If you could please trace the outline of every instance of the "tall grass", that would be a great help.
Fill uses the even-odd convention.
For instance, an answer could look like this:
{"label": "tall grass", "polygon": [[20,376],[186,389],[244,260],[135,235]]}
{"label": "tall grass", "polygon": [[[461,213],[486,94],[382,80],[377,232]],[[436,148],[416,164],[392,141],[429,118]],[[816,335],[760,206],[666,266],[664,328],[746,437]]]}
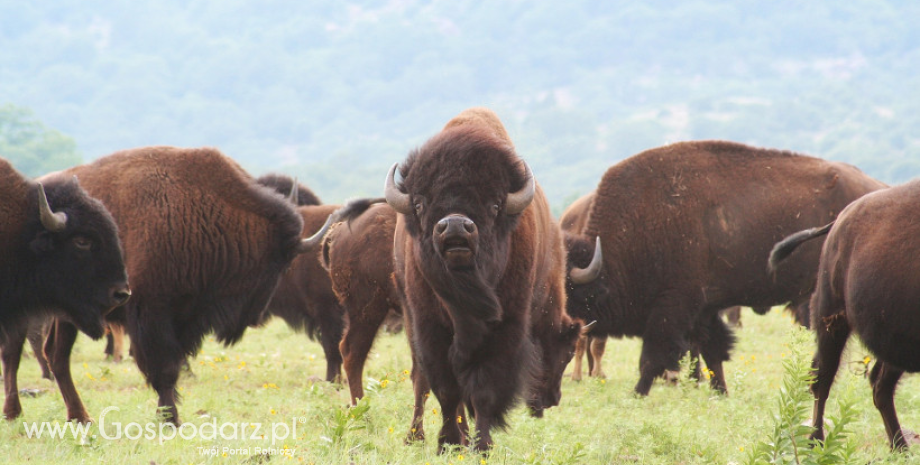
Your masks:
{"label": "tall grass", "polygon": [[[805,433],[794,428],[810,418],[811,400],[805,377],[814,344],[810,334],[797,332],[789,317],[776,309],[762,318],[746,310],[733,359],[725,365],[730,394],[722,397],[704,385],[683,381],[674,386],[658,380],[648,397],[640,398],[631,393],[638,376],[639,340],[610,340],[604,362],[607,379],[564,380],[562,404],[547,411],[543,419],[531,418],[521,406],[512,411],[508,430],[494,434],[495,447],[490,454],[480,455],[459,447],[437,456],[435,436],[440,426],[440,407],[433,397],[425,407],[426,442],[405,445],[412,410],[410,362],[405,336],[382,334],[366,366],[367,397],[356,407],[349,406],[348,389],[316,379],[325,372],[321,347],[275,320],[263,329],[250,330],[239,345],[227,349],[209,339],[191,365],[193,373],[180,379],[180,414],[184,422],[206,429],[206,424],[235,425],[237,435],[228,439],[199,435],[190,439],[133,438],[107,439],[132,422],[155,425],[157,399],[129,359],[120,365],[103,360],[103,343],[81,337],[75,349],[72,369],[87,408],[97,421],[86,438],[30,438],[22,423],[62,421],[66,412],[55,384],[42,379],[35,360],[23,359],[19,387],[43,390],[43,394],[23,399],[24,416],[12,422],[0,422],[0,463],[33,463],[196,464],[200,463],[433,464],[709,464],[750,463],[762,447],[792,427],[794,436]],[[859,463],[912,463],[917,455],[889,453],[882,422],[872,403],[867,381],[863,377],[867,352],[858,344],[851,344],[831,395],[827,418],[845,427],[845,433],[835,436],[831,427],[827,438],[842,438],[832,449]],[[904,426],[920,425],[920,386],[917,377],[906,376],[895,399]],[[100,416],[107,407],[118,407],[105,414],[105,430],[100,430]],[[292,433],[279,440],[283,423]],[[255,447],[290,455],[266,455]],[[799,453],[818,454],[799,447]],[[271,435],[273,423],[280,434]],[[777,418],[783,422],[778,434]]]}

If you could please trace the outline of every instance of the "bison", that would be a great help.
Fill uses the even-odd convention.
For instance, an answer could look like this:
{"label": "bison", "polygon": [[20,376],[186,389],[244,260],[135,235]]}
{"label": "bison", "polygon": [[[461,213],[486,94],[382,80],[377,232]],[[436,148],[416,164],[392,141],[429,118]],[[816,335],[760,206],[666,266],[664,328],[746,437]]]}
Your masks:
{"label": "bison", "polygon": [[[298,254],[305,250],[300,239],[304,221],[285,198],[260,185],[236,163],[212,147],[192,149],[161,146],[124,150],[47,178],[77,175],[87,192],[101,200],[115,219],[125,251],[125,260],[133,285],[133,297],[120,313],[109,315],[114,321],[123,323],[131,340],[134,359],[150,386],[158,393],[161,418],[179,424],[176,385],[181,368],[187,357],[198,352],[205,334],[213,331],[218,341],[230,346],[241,338],[248,326],[260,320],[281,276]],[[74,389],[67,362],[76,334],[71,325],[58,320],[45,348],[68,408],[68,420],[89,421],[89,416]]]}
{"label": "bison", "polygon": [[[407,328],[414,356],[442,408],[443,425],[438,437],[439,451],[448,445],[465,442],[462,405],[467,403],[476,419],[479,436],[474,448],[482,451],[492,446],[491,429],[506,426],[506,414],[533,375],[544,389],[555,387],[573,352],[580,325],[565,314],[565,254],[558,225],[551,218],[547,201],[526,164],[518,156],[497,116],[486,108],[469,109],[448,123],[441,132],[410,153],[400,167],[401,183],[395,181],[396,164],[387,175],[385,200],[399,213],[394,241],[397,284],[405,296]],[[558,396],[528,399],[539,407],[558,402]],[[539,318],[545,326],[544,334],[532,333],[531,322]],[[552,369],[539,370],[539,363]]]}
{"label": "bison", "polygon": [[[647,395],[655,378],[667,370],[677,370],[681,356],[696,345],[712,373],[711,386],[718,391],[728,392],[721,363],[728,359],[734,337],[717,312],[733,305],[760,307],[806,300],[814,287],[819,253],[818,243],[802,247],[770,275],[763,261],[774,243],[791,233],[832,220],[847,204],[865,194],[885,186],[852,166],[784,151],[757,148],[725,141],[681,142],[643,152],[610,167],[600,181],[581,236],[567,236],[569,268],[584,271],[568,278],[568,308],[571,315],[599,321],[592,331],[615,336],[637,336],[643,339],[636,393]],[[595,240],[603,244],[603,254],[596,252]]]}
{"label": "bison", "polygon": [[16,376],[29,326],[39,328],[43,320],[51,316],[59,318],[95,339],[102,337],[104,329],[103,316],[115,307],[124,304],[131,295],[116,222],[101,202],[91,197],[72,176],[33,182],[24,177],[5,160],[0,159],[0,350],[2,357],[5,393],[4,416],[10,420],[21,415]]}
{"label": "bison", "polygon": [[863,196],[844,209],[833,223],[794,234],[777,244],[770,257],[771,267],[781,269],[784,262],[794,256],[794,250],[808,241],[826,235],[817,274],[817,285],[811,300],[812,326],[817,333],[818,348],[814,360],[816,380],[811,389],[816,397],[813,422],[815,439],[824,440],[824,409],[833,382],[839,367],[842,352],[851,332],[855,332],[869,351],[878,358],[870,374],[874,404],[881,414],[891,449],[906,449],[908,445],[897,417],[894,402],[894,391],[903,372],[920,372],[920,314],[917,310],[920,299],[920,270],[915,253],[920,228],[914,219],[920,200],[920,182],[916,180]]}
{"label": "bison", "polygon": [[330,382],[341,381],[342,356],[339,350],[345,324],[344,313],[333,290],[329,276],[319,260],[320,241],[324,235],[326,223],[330,216],[340,206],[334,205],[321,205],[319,198],[308,189],[289,177],[277,174],[260,176],[257,181],[281,194],[286,194],[294,204],[304,223],[303,236],[315,248],[311,253],[304,253],[295,259],[289,271],[283,275],[276,291],[267,309],[267,314],[280,317],[293,329],[306,332],[308,337],[321,343],[327,363],[325,379]]}
{"label": "bison", "polygon": [[342,355],[352,403],[363,397],[363,369],[368,354],[379,329],[391,311],[402,313],[401,301],[392,278],[393,270],[393,239],[397,213],[381,199],[352,201],[334,214],[337,221],[324,238],[322,248],[322,262],[331,280],[332,288],[347,316],[348,325],[338,347]]}

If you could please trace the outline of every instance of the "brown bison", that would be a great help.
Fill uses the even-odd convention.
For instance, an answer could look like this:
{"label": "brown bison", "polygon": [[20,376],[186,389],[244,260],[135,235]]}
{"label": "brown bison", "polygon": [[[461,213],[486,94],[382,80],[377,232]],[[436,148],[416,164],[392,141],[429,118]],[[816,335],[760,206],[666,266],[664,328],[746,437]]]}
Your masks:
{"label": "brown bison", "polygon": [[0,159],[0,335],[5,393],[4,416],[10,420],[22,414],[17,385],[17,372],[29,327],[39,328],[43,320],[52,316],[68,321],[71,326],[96,339],[103,336],[103,316],[113,308],[126,302],[131,294],[116,223],[101,202],[91,197],[72,176],[46,180],[41,183],[28,180],[13,168],[6,160]]}
{"label": "brown bison", "polygon": [[[132,352],[139,368],[158,395],[162,418],[178,423],[176,383],[184,361],[199,350],[204,335],[213,331],[218,341],[228,345],[239,341],[247,327],[260,319],[284,271],[303,248],[301,242],[302,218],[283,197],[260,185],[232,160],[212,148],[189,149],[169,147],[146,147],[118,152],[48,178],[77,175],[87,192],[101,200],[115,218],[125,250],[125,260],[133,285],[133,299],[110,317],[124,323],[132,343]],[[73,386],[67,362],[76,334],[71,325],[57,321],[45,349],[68,407],[68,420],[89,421],[89,417]]]}
{"label": "brown bison", "polygon": [[[462,405],[467,404],[475,416],[479,435],[475,448],[481,451],[492,446],[491,428],[505,426],[505,415],[527,384],[525,379],[541,365],[554,368],[535,375],[540,386],[554,387],[571,357],[580,327],[565,314],[565,255],[558,226],[552,221],[546,199],[528,167],[517,155],[498,118],[488,109],[470,109],[448,123],[442,131],[408,155],[400,170],[402,181],[398,186],[394,179],[397,164],[389,172],[386,184],[386,201],[400,214],[394,240],[397,282],[405,296],[407,329],[414,355],[442,408],[443,424],[438,439],[439,448],[464,441]],[[531,322],[540,318],[546,326],[544,334],[532,334]],[[559,401],[557,397],[527,399],[541,407]]]}
{"label": "brown bison", "polygon": [[363,368],[376,335],[391,310],[402,313],[401,302],[393,281],[393,239],[397,213],[381,199],[353,201],[334,214],[337,221],[325,236],[322,248],[322,262],[331,280],[332,288],[347,316],[348,326],[338,346],[343,358],[345,374],[348,381],[352,404],[363,397]]}
{"label": "brown bison", "polygon": [[[677,370],[680,357],[695,345],[713,374],[710,385],[718,391],[727,391],[721,363],[728,359],[734,337],[718,314],[719,310],[735,305],[762,307],[805,300],[814,287],[820,244],[802,247],[770,275],[763,261],[773,244],[790,233],[832,220],[850,202],[884,185],[851,166],[778,150],[761,149],[724,141],[680,142],[640,153],[608,169],[599,185],[582,236],[567,236],[569,267],[592,270],[568,279],[568,310],[573,316],[598,320],[592,332],[616,336],[638,336],[643,338],[636,392],[646,396],[655,377],[667,370]],[[603,260],[594,262],[596,237],[603,246]]]}
{"label": "brown bison", "polygon": [[333,291],[329,276],[319,260],[320,241],[326,232],[323,228],[330,216],[340,206],[334,205],[321,205],[318,197],[303,185],[295,184],[295,180],[283,175],[271,174],[259,177],[257,181],[281,194],[287,195],[294,204],[304,223],[302,236],[315,250],[296,257],[288,272],[284,273],[267,310],[267,314],[280,317],[292,328],[298,331],[305,331],[309,338],[320,342],[327,362],[326,380],[332,382],[341,380],[342,355],[338,349],[345,325],[344,312]]}
{"label": "brown bison", "polygon": [[851,332],[855,332],[866,346],[878,359],[870,374],[874,403],[881,415],[891,447],[895,449],[906,449],[908,445],[897,418],[894,402],[894,391],[903,372],[920,372],[920,278],[920,266],[916,260],[917,240],[920,235],[920,227],[915,220],[920,198],[920,180],[868,194],[853,203],[840,213],[835,223],[794,234],[778,244],[770,258],[771,266],[782,268],[786,257],[806,241],[826,235],[818,269],[816,289],[811,300],[812,326],[817,332],[818,347],[814,361],[817,374],[812,390],[816,398],[814,413],[814,438],[824,440],[824,408],[840,362],[842,352]]}

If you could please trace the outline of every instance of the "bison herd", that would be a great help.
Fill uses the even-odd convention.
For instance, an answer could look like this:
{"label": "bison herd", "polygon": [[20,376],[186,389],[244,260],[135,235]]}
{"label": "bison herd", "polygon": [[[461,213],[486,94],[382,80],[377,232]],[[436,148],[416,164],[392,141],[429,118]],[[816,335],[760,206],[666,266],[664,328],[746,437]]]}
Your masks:
{"label": "bison herd", "polygon": [[[920,203],[920,183],[889,187],[850,165],[723,141],[681,142],[642,152],[608,168],[593,191],[578,200],[556,221],[535,174],[520,156],[498,117],[485,107],[464,110],[386,174],[383,198],[354,200],[344,205],[325,205],[306,187],[283,175],[254,178],[218,150],[151,147],[124,151],[30,181],[0,158],[0,343],[6,399],[3,412],[9,421],[21,415],[16,375],[25,339],[38,340],[66,404],[68,421],[92,422],[74,386],[68,362],[78,331],[99,339],[107,328],[125,329],[137,366],[158,396],[160,421],[178,423],[177,382],[181,370],[209,333],[228,346],[273,315],[321,342],[327,360],[326,381],[347,382],[353,403],[363,396],[362,369],[377,332],[389,315],[402,316],[410,348],[415,405],[408,440],[424,439],[422,413],[429,390],[439,401],[443,419],[437,438],[439,451],[454,444],[489,450],[492,429],[505,427],[508,410],[521,400],[535,417],[560,402],[562,373],[575,355],[573,378],[580,379],[582,353],[588,352],[590,376],[602,376],[600,361],[607,337],[642,337],[636,393],[647,396],[656,376],[673,376],[688,351],[706,364],[713,390],[728,393],[722,362],[728,361],[735,338],[719,312],[741,305],[763,310],[788,303],[800,322],[817,332],[814,438],[823,439],[823,410],[848,336],[854,331],[878,359],[869,378],[892,448],[907,448],[893,405],[894,390],[902,373],[920,371],[920,287],[911,279],[920,268],[911,244],[920,233],[912,209]],[[477,435],[471,435],[464,418],[475,419]]]}

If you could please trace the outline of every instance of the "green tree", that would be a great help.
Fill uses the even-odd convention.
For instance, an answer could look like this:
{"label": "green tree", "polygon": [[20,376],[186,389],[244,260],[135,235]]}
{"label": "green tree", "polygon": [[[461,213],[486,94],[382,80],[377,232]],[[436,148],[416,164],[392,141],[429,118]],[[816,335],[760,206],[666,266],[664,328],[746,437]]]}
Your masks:
{"label": "green tree", "polygon": [[0,105],[0,156],[8,160],[23,174],[32,177],[77,165],[83,162],[74,139],[46,126],[36,118],[31,110],[11,104]]}

